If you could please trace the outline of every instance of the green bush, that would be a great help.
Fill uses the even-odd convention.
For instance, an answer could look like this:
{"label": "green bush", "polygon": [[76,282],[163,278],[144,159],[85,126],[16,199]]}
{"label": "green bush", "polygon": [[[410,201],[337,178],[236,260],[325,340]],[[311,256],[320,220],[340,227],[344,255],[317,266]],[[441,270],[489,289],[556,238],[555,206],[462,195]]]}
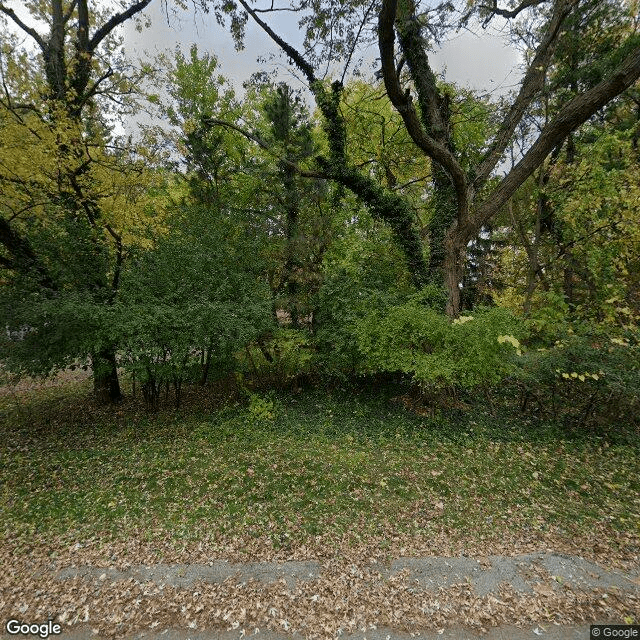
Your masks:
{"label": "green bush", "polygon": [[366,370],[372,373],[399,371],[409,376],[424,389],[438,390],[450,387],[466,389],[495,384],[515,370],[519,341],[523,330],[522,325],[505,309],[479,309],[452,322],[443,314],[421,304],[418,298],[407,303],[369,314],[360,324],[358,334],[358,345]]}
{"label": "green bush", "polygon": [[310,337],[307,331],[299,329],[279,328],[267,338],[263,336],[253,345],[246,347],[244,352],[239,353],[239,358],[244,365],[244,369],[257,385],[272,387],[289,387],[298,383],[302,377],[311,374],[313,355],[313,349]]}
{"label": "green bush", "polygon": [[204,381],[211,369],[229,371],[234,365],[234,354],[272,327],[271,310],[271,296],[267,286],[257,278],[258,263],[247,256],[257,253],[247,237],[240,235],[235,222],[204,207],[190,206],[178,212],[170,235],[157,238],[153,249],[142,253],[127,265],[118,302],[111,309],[110,342],[118,345],[122,365],[136,375],[148,403],[156,405],[161,385],[173,384],[178,401],[181,382],[197,377]]}
{"label": "green bush", "polygon": [[588,425],[624,423],[629,425],[640,424],[640,338],[638,332],[627,332],[626,337],[615,337],[601,331],[579,334],[568,334],[549,348],[530,352],[523,357],[518,375],[523,391],[523,408],[525,409],[533,402],[539,411],[572,424],[582,426]]}
{"label": "green bush", "polygon": [[362,371],[363,364],[362,354],[359,349],[357,336],[360,322],[375,309],[383,309],[406,300],[407,296],[415,292],[406,265],[406,260],[395,243],[388,227],[373,220],[364,212],[360,211],[354,217],[358,222],[348,224],[342,236],[334,240],[325,257],[322,285],[314,297],[314,330],[313,343],[316,350],[315,367],[325,375],[345,379]]}

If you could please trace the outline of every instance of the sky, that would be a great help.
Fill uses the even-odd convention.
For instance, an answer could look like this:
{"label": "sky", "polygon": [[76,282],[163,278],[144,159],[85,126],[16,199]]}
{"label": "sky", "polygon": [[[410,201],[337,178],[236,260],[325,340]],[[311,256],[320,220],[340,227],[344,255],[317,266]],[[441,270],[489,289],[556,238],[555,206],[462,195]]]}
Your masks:
{"label": "sky", "polygon": [[[133,61],[140,59],[147,61],[161,53],[180,47],[185,54],[194,42],[200,53],[212,53],[219,59],[219,72],[230,81],[239,95],[242,91],[242,84],[256,71],[278,69],[278,78],[296,87],[296,81],[282,56],[270,62],[268,53],[279,51],[276,46],[263,31],[250,20],[247,25],[244,50],[237,51],[228,30],[218,25],[213,15],[190,11],[165,14],[166,2],[154,0],[141,16],[149,19],[151,26],[139,32],[131,19],[121,27],[127,56]],[[520,54],[495,28],[484,30],[478,27],[475,32],[465,31],[456,34],[440,48],[429,54],[432,67],[437,74],[444,72],[446,80],[497,97],[516,86],[521,75],[519,70]],[[267,20],[277,33],[294,46],[301,45],[302,35],[298,30],[296,14],[284,13],[268,14]],[[29,24],[34,24],[22,2],[9,0],[5,3],[12,7]],[[365,79],[371,78],[374,70],[372,66],[377,52],[374,48],[369,55],[371,62],[369,68],[364,67]],[[135,119],[116,127],[116,133],[123,133],[136,128]],[[114,0],[92,0],[100,4],[114,7]],[[267,58],[267,62],[257,62],[258,57]],[[37,25],[40,32],[44,25]]]}
{"label": "sky", "polygon": [[[146,57],[145,52],[151,55],[180,46],[185,53],[194,42],[200,51],[215,54],[220,63],[220,72],[232,81],[237,90],[255,71],[273,69],[273,64],[261,64],[256,61],[258,57],[277,49],[265,33],[250,21],[247,26],[245,51],[235,51],[231,36],[222,27],[218,26],[213,15],[186,13],[179,16],[168,16],[163,13],[160,0],[154,0],[144,13],[150,18],[152,26],[138,33],[130,22],[125,28],[125,48],[128,54],[134,57]],[[435,72],[439,73],[446,69],[446,80],[485,92],[501,93],[515,85],[520,76],[517,66],[520,60],[518,51],[504,42],[496,33],[477,28],[479,35],[466,31],[456,35],[440,49],[429,55]],[[268,15],[269,24],[276,26],[274,30],[295,46],[301,39],[295,19],[291,14]],[[284,60],[280,59],[281,79],[292,79],[285,70]]]}

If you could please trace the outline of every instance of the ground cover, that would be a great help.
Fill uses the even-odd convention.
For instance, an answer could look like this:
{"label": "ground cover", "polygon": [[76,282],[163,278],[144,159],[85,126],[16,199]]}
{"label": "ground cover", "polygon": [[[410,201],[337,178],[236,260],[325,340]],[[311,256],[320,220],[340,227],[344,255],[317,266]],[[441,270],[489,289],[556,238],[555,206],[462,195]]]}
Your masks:
{"label": "ground cover", "polygon": [[[355,392],[336,388],[240,396],[229,402],[186,403],[187,409],[150,414],[135,400],[109,411],[92,406],[88,382],[72,381],[60,386],[15,390],[0,397],[2,456],[1,544],[6,594],[16,584],[36,584],[36,572],[75,565],[112,566],[165,562],[208,562],[217,557],[233,561],[323,559],[334,567],[333,581],[350,561],[360,564],[407,556],[512,555],[543,550],[577,554],[605,566],[636,570],[640,564],[640,469],[638,436],[622,425],[607,432],[577,431],[525,416],[499,404],[441,410],[421,416],[396,399],[405,390],[389,388]],[[636,605],[626,600],[614,613],[637,616]],[[556,606],[557,611],[584,611],[574,605]]]}

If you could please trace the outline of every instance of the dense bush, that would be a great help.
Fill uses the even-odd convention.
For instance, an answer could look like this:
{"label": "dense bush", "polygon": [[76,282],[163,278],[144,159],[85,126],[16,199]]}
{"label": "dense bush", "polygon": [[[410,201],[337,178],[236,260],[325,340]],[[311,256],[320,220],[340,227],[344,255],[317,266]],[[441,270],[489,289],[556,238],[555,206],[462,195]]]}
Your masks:
{"label": "dense bush", "polygon": [[640,334],[627,331],[626,337],[611,337],[608,333],[596,332],[577,334],[568,334],[548,349],[532,350],[522,358],[519,379],[523,390],[522,405],[525,410],[532,405],[540,412],[578,426],[623,422],[627,424],[640,423]]}
{"label": "dense bush", "polygon": [[335,242],[325,258],[325,270],[322,284],[314,298],[314,344],[317,352],[314,364],[323,374],[342,378],[356,374],[362,370],[364,363],[358,340],[361,322],[374,310],[381,310],[405,300],[414,290],[410,283],[404,259],[392,242],[389,230],[383,226],[379,227],[364,218],[358,222],[363,228],[350,229],[344,236]]}
{"label": "dense bush", "polygon": [[304,330],[281,327],[267,336],[261,336],[254,345],[246,345],[245,350],[238,355],[240,368],[243,373],[251,377],[256,385],[262,387],[277,387],[288,388],[295,387],[304,377],[312,374],[313,348],[312,342],[308,332]]}
{"label": "dense bush", "polygon": [[158,238],[154,249],[143,253],[131,263],[123,278],[123,285],[118,304],[113,307],[110,339],[119,346],[122,365],[135,374],[149,403],[156,404],[161,384],[173,384],[178,398],[180,385],[184,380],[199,379],[204,382],[211,373],[226,371],[233,367],[234,354],[272,327],[271,298],[267,285],[258,279],[259,262],[255,259],[256,249],[231,220],[221,217],[205,207],[192,207],[182,210],[170,235]]}
{"label": "dense bush", "polygon": [[479,309],[452,322],[443,314],[424,304],[418,296],[406,303],[390,307],[381,312],[373,311],[361,322],[358,335],[358,345],[366,370],[373,373],[401,371],[425,389],[438,390],[449,388],[472,389],[479,386],[495,384],[514,371],[522,329],[521,324],[503,308]]}

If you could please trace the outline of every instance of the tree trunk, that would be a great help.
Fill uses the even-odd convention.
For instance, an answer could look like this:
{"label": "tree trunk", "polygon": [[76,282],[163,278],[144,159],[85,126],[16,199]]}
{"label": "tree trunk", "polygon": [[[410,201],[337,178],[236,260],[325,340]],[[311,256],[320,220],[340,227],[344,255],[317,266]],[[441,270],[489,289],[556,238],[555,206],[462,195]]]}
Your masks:
{"label": "tree trunk", "polygon": [[429,236],[429,249],[428,278],[429,282],[441,286],[446,286],[446,276],[443,272],[445,267],[446,258],[445,239],[448,230],[456,220],[457,206],[456,195],[449,177],[442,167],[434,163],[433,169],[434,179],[434,194],[433,199],[434,209],[433,214],[428,226]]}
{"label": "tree trunk", "polygon": [[107,404],[120,401],[123,397],[120,388],[115,353],[113,349],[104,349],[92,356],[94,389],[94,394],[96,399],[99,404]]}
{"label": "tree trunk", "polygon": [[461,300],[460,285],[463,275],[463,267],[464,247],[460,247],[448,233],[445,242],[445,256],[443,266],[445,287],[447,291],[447,295],[446,313],[449,318],[456,318],[460,312]]}
{"label": "tree trunk", "polygon": [[295,173],[289,166],[284,166],[282,169],[285,192],[285,212],[286,216],[285,225],[285,240],[284,289],[287,300],[287,304],[291,319],[291,326],[295,329],[299,328],[298,308],[299,304],[298,296],[299,258],[298,235],[298,202],[300,197],[295,182]]}

